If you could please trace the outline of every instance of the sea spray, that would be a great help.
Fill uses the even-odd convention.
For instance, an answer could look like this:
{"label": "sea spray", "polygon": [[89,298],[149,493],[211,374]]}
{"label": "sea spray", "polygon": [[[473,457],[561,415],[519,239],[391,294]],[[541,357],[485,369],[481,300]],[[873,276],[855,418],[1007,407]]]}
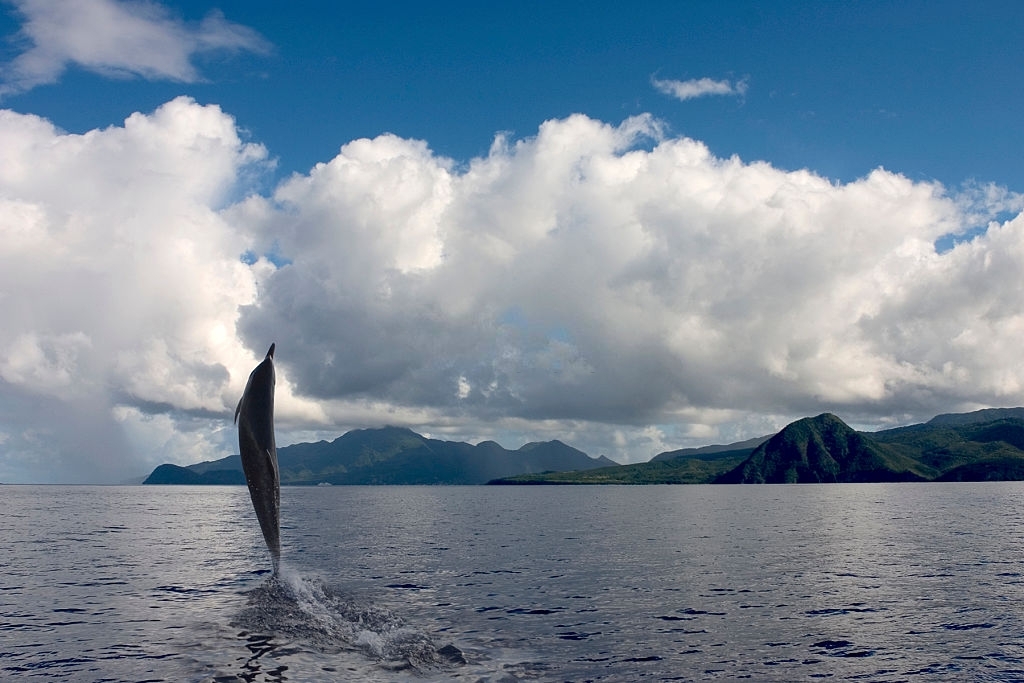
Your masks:
{"label": "sea spray", "polygon": [[406,623],[404,619],[390,610],[329,584],[318,578],[304,576],[285,565],[280,571],[247,593],[247,604],[231,625],[242,630],[241,635],[248,638],[254,633],[269,636],[268,652],[285,643],[294,643],[323,652],[359,651],[388,670],[412,669],[420,672],[448,668],[467,663],[462,652],[451,644],[440,647],[424,632]]}

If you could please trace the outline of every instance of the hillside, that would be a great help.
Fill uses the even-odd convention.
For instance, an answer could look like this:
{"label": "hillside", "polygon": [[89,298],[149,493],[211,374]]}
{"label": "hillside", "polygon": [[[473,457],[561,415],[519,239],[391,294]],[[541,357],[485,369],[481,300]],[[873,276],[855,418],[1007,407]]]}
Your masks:
{"label": "hillside", "polygon": [[929,479],[937,474],[933,469],[852,429],[836,416],[826,413],[813,418],[805,418],[792,423],[759,447],[742,463],[717,479],[716,483],[826,483],[916,481]]}
{"label": "hillside", "polygon": [[972,422],[965,418],[972,416],[980,420],[1007,412],[980,411],[975,413],[939,417],[925,424],[877,432],[872,435],[875,440],[917,460],[939,472],[936,479],[946,481],[1024,480],[1024,418],[1004,417],[988,421]]}
{"label": "hillside", "polygon": [[719,444],[693,448],[687,448],[664,452],[654,456],[650,461],[669,461],[684,458],[697,458],[708,460],[718,457],[732,457],[724,454],[733,454],[745,451],[748,454],[774,435],[766,435],[731,444]]}
{"label": "hillside", "polygon": [[967,413],[941,414],[929,420],[928,425],[967,425],[991,422],[998,420],[1011,419],[1024,420],[1024,406],[1015,408],[996,408],[984,409]]}
{"label": "hillside", "polygon": [[1024,480],[1024,408],[1006,408],[937,416],[926,423],[869,433],[855,431],[832,414],[798,420],[772,436],[733,444],[672,451],[656,455],[650,462],[582,471],[522,475],[491,483],[502,484],[637,484],[771,482],[967,481]]}
{"label": "hillside", "polygon": [[526,474],[490,481],[491,484],[624,484],[630,485],[651,484],[700,484],[711,483],[718,477],[741,463],[751,452],[747,449],[740,449],[665,460],[655,460],[645,463],[606,467],[574,472],[546,472],[539,474]]}
{"label": "hillside", "polygon": [[[714,483],[956,481],[1024,480],[1024,408],[1005,408],[938,416],[925,423],[868,433],[855,431],[831,413],[798,420],[774,435],[735,443],[677,450],[658,454],[648,462],[620,466],[605,457],[594,458],[557,440],[529,443],[512,452],[489,440],[474,445],[430,439],[403,428],[353,430],[331,442],[305,443],[279,448],[281,480],[285,485],[342,484],[699,484]],[[167,464],[156,467],[144,484],[245,484],[238,454],[185,467]]]}
{"label": "hillside", "polygon": [[[304,443],[278,448],[278,458],[282,485],[349,484],[482,484],[492,479],[533,472],[597,468],[617,464],[604,457],[594,458],[559,441],[529,443],[511,452],[490,440],[476,445],[430,439],[404,428],[387,427],[379,429],[352,430],[331,442]],[[238,454],[185,467],[167,464],[157,467],[143,483],[150,484],[245,484]]]}

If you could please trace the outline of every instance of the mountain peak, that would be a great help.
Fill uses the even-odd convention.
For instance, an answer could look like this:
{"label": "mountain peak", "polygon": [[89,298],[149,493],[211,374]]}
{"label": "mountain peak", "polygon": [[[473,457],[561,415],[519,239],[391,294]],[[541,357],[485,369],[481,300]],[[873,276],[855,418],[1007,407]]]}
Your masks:
{"label": "mountain peak", "polygon": [[792,423],[752,452],[748,459],[719,479],[720,483],[824,483],[870,481],[900,481],[924,479],[917,464],[854,430],[834,414],[824,413],[815,417],[803,418]]}
{"label": "mountain peak", "polygon": [[[467,443],[429,439],[405,427],[387,427],[352,430],[330,442],[292,444],[278,449],[281,484],[286,485],[308,485],[324,482],[335,484],[482,484],[493,479],[525,473],[560,470],[579,470],[599,467],[612,462],[591,458],[586,454],[559,441],[535,442],[510,452],[491,440],[472,446]],[[146,482],[170,484],[244,483],[239,456],[235,455],[220,460],[184,467],[164,465],[156,469]]]}

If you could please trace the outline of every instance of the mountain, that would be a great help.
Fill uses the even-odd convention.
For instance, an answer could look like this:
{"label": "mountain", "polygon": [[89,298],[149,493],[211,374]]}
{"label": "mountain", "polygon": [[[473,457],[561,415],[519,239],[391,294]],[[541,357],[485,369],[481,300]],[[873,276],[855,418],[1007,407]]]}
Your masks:
{"label": "mountain", "polygon": [[[301,443],[277,449],[282,485],[345,484],[482,484],[492,479],[524,473],[560,470],[575,470],[617,465],[604,456],[594,458],[559,441],[529,443],[512,452],[491,441],[472,444],[429,439],[405,428],[387,427],[379,429],[352,430],[331,442]],[[166,464],[157,467],[143,483],[150,484],[245,484],[238,454],[185,467]]]}
{"label": "mountain", "polygon": [[717,483],[822,483],[920,481],[929,479],[937,473],[923,464],[852,429],[835,415],[826,413],[815,417],[796,421],[756,448],[744,462],[718,478]]}
{"label": "mountain", "polygon": [[245,484],[244,473],[240,470],[217,470],[207,473],[198,473],[188,468],[170,464],[164,464],[157,467],[142,483],[149,484]]}
{"label": "mountain", "polygon": [[912,481],[967,481],[1024,480],[1024,408],[1006,408],[936,416],[930,422],[870,433],[856,432],[834,415],[826,414],[793,422],[776,435],[733,444],[672,451],[656,455],[650,462],[582,471],[519,475],[491,483],[506,484],[699,484],[741,482]]}
{"label": "mountain", "polygon": [[694,448],[687,448],[660,453],[654,456],[650,461],[668,461],[683,458],[692,458],[709,459],[708,456],[730,457],[722,454],[734,454],[744,451],[749,453],[766,441],[770,439],[773,435],[766,435],[727,445],[711,445]]}
{"label": "mountain", "polygon": [[[979,412],[960,415],[941,416],[924,424],[881,431],[872,435],[875,440],[917,460],[938,471],[937,480],[950,481],[1024,480],[1024,419],[1013,417],[1014,412]],[[1001,415],[1008,416],[984,422],[987,417]]]}
{"label": "mountain", "polygon": [[1024,420],[1024,408],[1018,407],[1016,408],[996,408],[984,409],[968,413],[952,414],[941,414],[931,419],[927,425],[965,425],[989,422],[1005,419],[1015,419]]}
{"label": "mountain", "polygon": [[749,450],[717,452],[705,457],[688,457],[617,466],[603,467],[581,471],[546,472],[539,474],[525,474],[493,480],[489,484],[506,485],[549,484],[620,484],[629,485],[652,484],[702,484],[711,483],[718,477],[742,462],[749,454]]}
{"label": "mountain", "polygon": [[756,447],[771,437],[765,436],[726,445],[715,445],[664,452],[653,457],[650,462],[573,471],[564,471],[522,474],[489,482],[495,484],[625,484],[629,485],[650,484],[702,484],[711,483],[718,477],[733,468],[749,456]]}
{"label": "mountain", "polygon": [[[992,480],[1024,480],[1024,408],[1004,408],[938,416],[925,423],[868,433],[855,431],[833,414],[796,420],[774,436],[734,443],[658,453],[650,462],[620,466],[605,457],[593,458],[559,441],[529,443],[512,452],[491,441],[472,444],[429,439],[404,428],[354,430],[330,442],[296,444],[278,449],[282,484],[475,484],[486,483],[525,484],[695,484],[749,482],[985,481]],[[245,484],[239,455],[189,466],[161,465],[144,481],[150,484]]]}

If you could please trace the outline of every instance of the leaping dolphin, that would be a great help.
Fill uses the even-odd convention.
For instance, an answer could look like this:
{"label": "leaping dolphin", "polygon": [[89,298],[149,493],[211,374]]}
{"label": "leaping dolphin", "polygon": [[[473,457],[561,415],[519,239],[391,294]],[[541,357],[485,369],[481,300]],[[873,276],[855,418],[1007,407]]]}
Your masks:
{"label": "leaping dolphin", "polygon": [[265,540],[271,555],[274,575],[278,574],[280,559],[280,494],[279,473],[273,423],[275,385],[276,381],[273,357],[276,344],[271,344],[265,358],[250,374],[246,387],[235,411],[235,422],[238,426],[240,452],[243,468],[253,505]]}

